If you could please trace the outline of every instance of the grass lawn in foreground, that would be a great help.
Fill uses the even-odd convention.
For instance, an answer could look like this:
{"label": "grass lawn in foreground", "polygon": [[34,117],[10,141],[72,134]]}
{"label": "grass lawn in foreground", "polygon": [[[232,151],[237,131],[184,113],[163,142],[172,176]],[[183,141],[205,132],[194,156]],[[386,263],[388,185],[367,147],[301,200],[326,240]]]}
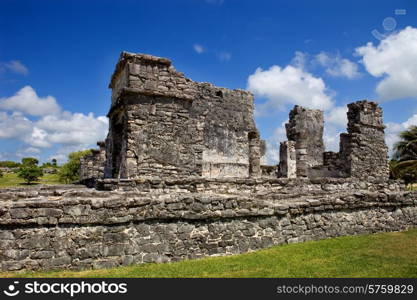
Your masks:
{"label": "grass lawn in foreground", "polygon": [[71,271],[67,270],[48,272],[26,273],[0,273],[0,277],[139,277],[417,277],[417,229],[412,229],[407,231],[342,237],[302,243],[277,246],[255,252],[231,256],[209,258],[161,264],[151,264],[135,265],[110,269],[79,271]]}
{"label": "grass lawn in foreground", "polygon": [[35,186],[41,184],[61,184],[58,179],[58,175],[56,174],[44,174],[41,178],[40,176],[39,181],[31,183],[30,185],[26,184],[24,180],[23,179],[18,177],[17,174],[13,173],[5,173],[2,178],[1,176],[0,179],[0,189],[2,188],[13,187],[30,187]]}

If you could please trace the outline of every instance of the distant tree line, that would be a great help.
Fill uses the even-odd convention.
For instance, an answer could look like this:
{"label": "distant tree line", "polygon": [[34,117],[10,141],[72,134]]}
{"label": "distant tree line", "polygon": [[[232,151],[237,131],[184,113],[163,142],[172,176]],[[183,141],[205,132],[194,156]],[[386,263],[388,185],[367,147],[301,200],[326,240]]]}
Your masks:
{"label": "distant tree line", "polygon": [[[38,181],[42,177],[44,173],[45,169],[56,169],[56,173],[58,174],[59,181],[65,183],[70,183],[77,182],[80,177],[80,159],[85,156],[91,153],[91,150],[85,150],[73,152],[68,155],[68,161],[64,164],[62,166],[58,166],[56,159],[52,159],[50,162],[46,162],[39,166],[38,167],[39,162],[37,158],[29,157],[22,158],[22,162],[6,161],[0,161],[0,168],[8,168],[14,172],[28,184]],[[0,178],[3,177],[3,173],[0,169]]]}

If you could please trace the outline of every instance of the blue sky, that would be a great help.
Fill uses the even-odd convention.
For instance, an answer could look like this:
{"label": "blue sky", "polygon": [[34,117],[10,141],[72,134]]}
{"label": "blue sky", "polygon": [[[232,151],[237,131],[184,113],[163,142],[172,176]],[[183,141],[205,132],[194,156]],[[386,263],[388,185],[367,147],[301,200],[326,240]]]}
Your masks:
{"label": "blue sky", "polygon": [[344,130],[344,104],[365,98],[379,101],[384,110],[384,119],[387,124],[387,144],[395,142],[397,132],[417,123],[417,1],[247,1],[227,0],[149,1],[67,0],[16,1],[2,0],[0,4],[0,159],[20,160],[22,156],[37,156],[43,161],[56,157],[63,160],[68,152],[94,146],[96,139],[104,139],[107,124],[105,117],[110,105],[109,80],[121,51],[145,53],[170,58],[177,69],[193,80],[209,82],[222,87],[248,89],[255,93],[256,121],[263,138],[267,140],[269,148],[268,159],[274,163],[277,153],[277,143],[285,138],[282,126],[294,104],[323,109],[326,116],[326,147],[337,151],[338,134]]}

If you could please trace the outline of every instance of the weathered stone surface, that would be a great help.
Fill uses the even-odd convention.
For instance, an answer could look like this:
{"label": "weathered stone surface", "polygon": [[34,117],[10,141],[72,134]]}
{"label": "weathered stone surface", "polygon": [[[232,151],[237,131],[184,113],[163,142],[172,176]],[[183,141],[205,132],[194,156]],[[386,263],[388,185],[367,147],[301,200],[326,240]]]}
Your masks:
{"label": "weathered stone surface", "polygon": [[104,170],[106,158],[105,146],[105,142],[96,142],[100,149],[96,150],[92,150],[92,153],[80,159],[80,182],[89,186],[94,186],[97,179],[104,178]]}
{"label": "weathered stone surface", "polygon": [[[162,180],[125,180],[113,185],[118,189],[111,191],[100,191],[84,188],[45,187],[32,190],[18,189],[7,189],[2,191],[0,227],[0,265],[2,270],[41,269],[67,268],[74,269],[99,268],[138,263],[175,261],[180,259],[239,253],[273,245],[344,235],[382,231],[402,230],[417,225],[417,192],[404,192],[404,186],[395,181],[368,183],[348,178],[311,180],[306,178],[298,179],[208,179],[197,178]],[[112,185],[111,179],[103,179],[102,184]]]}
{"label": "weathered stone surface", "polygon": [[112,95],[112,105],[108,115],[110,122],[109,134],[106,140],[106,163],[105,178],[143,178],[153,176],[170,177],[201,176],[210,178],[223,177],[249,177],[249,171],[254,178],[262,175],[259,164],[261,154],[259,137],[249,141],[249,134],[257,132],[253,117],[253,95],[243,90],[231,90],[216,87],[210,84],[194,82],[175,70],[169,60],[147,55],[122,52],[111,81]]}
{"label": "weathered stone surface", "polygon": [[285,141],[280,143],[280,154],[279,175],[280,177],[291,178],[296,178],[297,176],[297,168],[296,153],[295,142],[293,141]]}
{"label": "weathered stone surface", "polygon": [[385,143],[384,136],[384,127],[382,117],[382,110],[376,102],[362,101],[358,101],[348,105],[348,134],[341,134],[340,154],[340,158],[345,166],[347,175],[353,177],[360,178],[364,180],[368,180],[373,178],[388,179],[389,175],[388,160],[388,149]]}
{"label": "weathered stone surface", "polygon": [[296,162],[297,176],[304,177],[308,177],[309,169],[312,167],[323,164],[323,154],[324,150],[323,135],[324,122],[323,115],[323,111],[309,109],[296,105],[290,113],[289,116],[289,122],[285,124],[288,141],[295,141]]}

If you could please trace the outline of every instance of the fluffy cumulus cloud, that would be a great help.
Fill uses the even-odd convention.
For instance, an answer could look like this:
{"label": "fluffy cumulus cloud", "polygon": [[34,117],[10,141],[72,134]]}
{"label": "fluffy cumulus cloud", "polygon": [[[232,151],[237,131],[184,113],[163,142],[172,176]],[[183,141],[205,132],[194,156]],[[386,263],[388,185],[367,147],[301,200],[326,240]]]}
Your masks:
{"label": "fluffy cumulus cloud", "polygon": [[417,86],[416,82],[417,74],[417,28],[407,27],[398,32],[392,34],[380,41],[378,45],[374,45],[370,43],[356,49],[356,54],[362,57],[362,62],[368,72],[373,76],[382,78],[376,86],[376,91],[381,100],[390,100],[411,97],[417,97]]}
{"label": "fluffy cumulus cloud", "polygon": [[54,97],[48,96],[44,98],[39,97],[33,88],[29,86],[25,86],[14,95],[8,98],[0,98],[0,110],[17,111],[21,112],[28,115],[36,116],[40,116],[58,113],[60,110],[60,108],[56,101]]}
{"label": "fluffy cumulus cloud", "polygon": [[343,58],[338,54],[334,55],[325,52],[321,52],[315,56],[314,61],[320,65],[325,68],[326,73],[332,76],[337,77],[345,77],[351,79],[357,78],[361,75],[358,70],[358,65],[354,62],[350,61],[349,59]]}
{"label": "fluffy cumulus cloud", "polygon": [[0,99],[0,139],[12,139],[20,141],[27,145],[26,149],[17,151],[16,156],[28,154],[40,154],[42,148],[59,147],[56,156],[60,157],[62,162],[65,155],[72,151],[94,147],[96,142],[105,138],[108,127],[108,119],[104,116],[95,117],[93,113],[86,114],[63,111],[54,98],[50,96],[43,98],[39,97],[32,87],[27,86],[18,91],[14,96]]}
{"label": "fluffy cumulus cloud", "polygon": [[310,108],[325,109],[330,109],[333,105],[333,101],[329,91],[324,82],[320,77],[316,77],[312,74],[303,69],[303,59],[300,55],[296,55],[293,63],[284,67],[276,65],[271,66],[268,70],[258,68],[253,74],[249,76],[247,86],[248,90],[252,91],[256,96],[266,98],[266,102],[257,106],[256,109],[257,116],[262,115],[268,112],[273,112],[281,109],[287,104],[296,104],[305,106]]}
{"label": "fluffy cumulus cloud", "polygon": [[99,140],[104,138],[104,134],[107,132],[108,124],[108,119],[103,116],[96,117],[91,112],[87,115],[80,113],[63,112],[63,113],[56,115],[49,115],[44,117],[35,124],[39,129],[48,133],[46,139],[51,143],[56,143],[68,145],[89,144],[94,143]]}

